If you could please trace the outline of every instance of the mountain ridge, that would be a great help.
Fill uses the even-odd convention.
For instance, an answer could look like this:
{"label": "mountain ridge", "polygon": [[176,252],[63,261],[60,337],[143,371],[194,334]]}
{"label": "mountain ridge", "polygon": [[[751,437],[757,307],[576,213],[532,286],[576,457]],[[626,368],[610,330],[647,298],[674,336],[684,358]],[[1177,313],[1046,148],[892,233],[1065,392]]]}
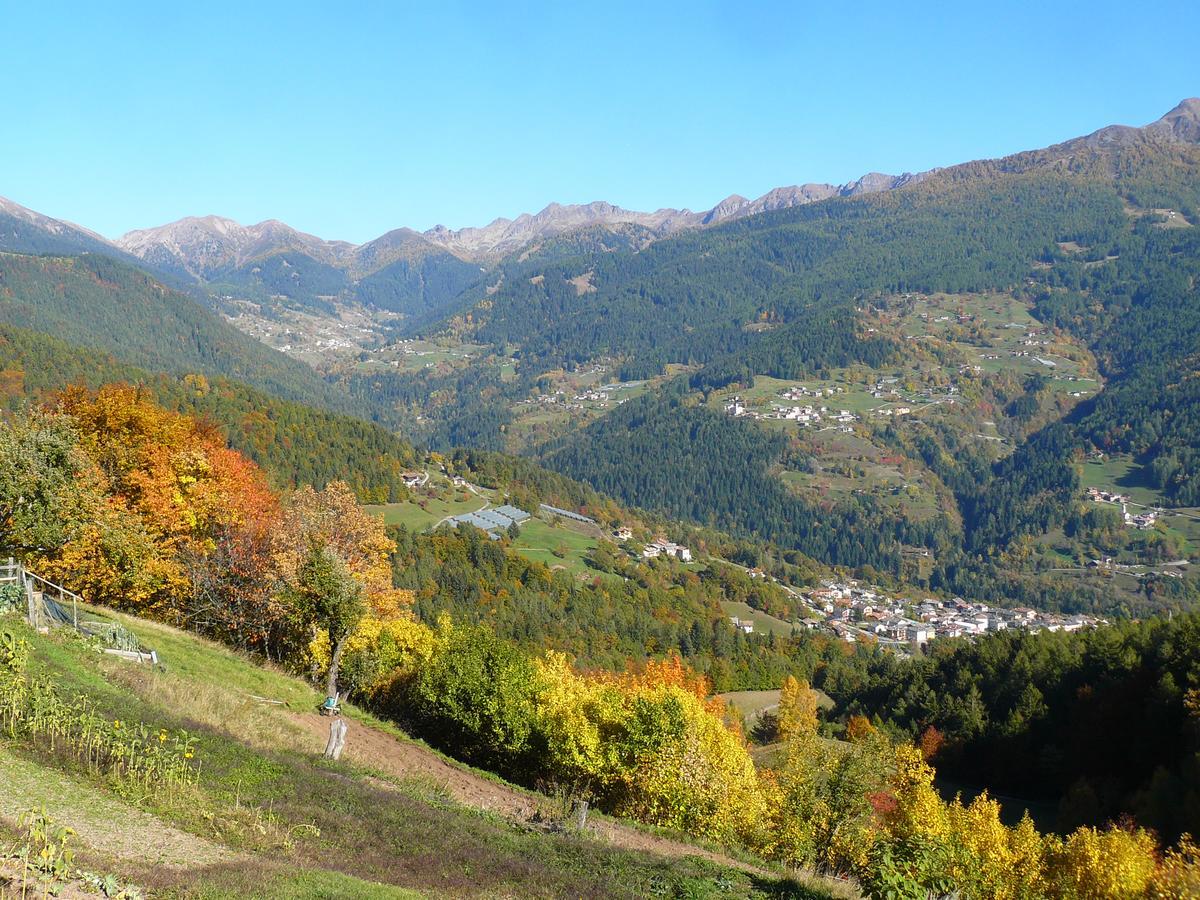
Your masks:
{"label": "mountain ridge", "polygon": [[[273,219],[248,226],[218,215],[191,216],[159,226],[131,231],[108,243],[150,263],[176,268],[196,277],[205,277],[205,273],[251,262],[256,258],[289,249],[301,250],[321,262],[369,275],[383,266],[363,263],[363,256],[403,236],[407,245],[426,243],[449,251],[469,262],[488,262],[517,251],[542,238],[596,225],[636,224],[649,229],[658,236],[836,196],[851,196],[895,189],[924,179],[928,172],[897,175],[871,173],[841,185],[811,183],[778,187],[753,200],[733,193],[707,210],[664,208],[649,212],[625,209],[603,200],[580,204],[549,203],[537,213],[523,213],[513,218],[497,217],[486,225],[452,229],[440,224],[422,232],[403,226],[361,244],[318,238]],[[383,265],[396,260],[390,256]]]}
{"label": "mountain ridge", "polygon": [[[225,284],[254,293],[323,303],[332,295],[355,297],[360,282],[373,303],[402,311],[415,304],[444,301],[440,294],[426,298],[426,284],[437,284],[439,274],[453,269],[452,287],[469,282],[472,273],[550,237],[592,227],[640,226],[651,241],[680,232],[833,198],[892,191],[922,182],[943,169],[893,175],[872,172],[846,184],[809,183],[778,187],[752,200],[733,193],[706,210],[663,208],[650,212],[625,209],[603,200],[580,204],[550,203],[538,212],[497,218],[486,225],[451,229],[441,224],[422,232],[402,226],[361,244],[321,238],[271,218],[249,226],[218,215],[191,216],[156,227],[133,230],[113,240],[65,220],[49,217],[0,196],[0,249],[21,252],[107,252],[200,285]],[[1187,98],[1157,120],[1143,127],[1112,125],[1049,147],[953,167],[1036,165],[1109,146],[1126,146],[1141,140],[1200,143],[1200,98]]]}
{"label": "mountain ridge", "polygon": [[[216,220],[226,232],[231,225],[260,241],[273,226],[329,259],[344,262],[392,235],[404,234],[409,242],[423,241],[439,246],[470,262],[487,262],[520,250],[543,237],[594,225],[637,224],[661,236],[686,228],[700,227],[764,212],[827,199],[894,190],[920,182],[940,170],[892,175],[873,171],[845,184],[807,183],[776,187],[753,200],[733,193],[704,211],[668,207],[650,211],[629,210],[603,200],[580,204],[549,203],[536,213],[525,212],[513,218],[498,217],[485,225],[452,229],[440,224],[424,231],[401,227],[357,246],[343,241],[329,241],[300,232],[272,219],[247,227],[221,217],[189,217],[162,226],[130,232],[114,240],[114,245],[144,259],[152,244],[169,245],[179,227]],[[1190,143],[1200,142],[1200,98],[1186,98],[1153,123],[1143,126],[1109,125],[1090,134],[1047,147],[1047,151],[1091,148],[1113,144],[1126,144],[1147,137]],[[1008,155],[999,159],[1020,158],[1033,150]]]}

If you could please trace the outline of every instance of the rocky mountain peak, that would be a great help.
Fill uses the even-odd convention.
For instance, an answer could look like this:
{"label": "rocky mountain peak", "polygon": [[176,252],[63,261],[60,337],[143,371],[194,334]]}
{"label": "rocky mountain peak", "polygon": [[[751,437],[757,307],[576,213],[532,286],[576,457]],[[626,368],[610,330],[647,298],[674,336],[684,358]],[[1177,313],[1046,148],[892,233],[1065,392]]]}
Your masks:
{"label": "rocky mountain peak", "polygon": [[1189,98],[1183,100],[1174,108],[1154,123],[1147,126],[1147,130],[1190,143],[1200,143],[1200,98]]}

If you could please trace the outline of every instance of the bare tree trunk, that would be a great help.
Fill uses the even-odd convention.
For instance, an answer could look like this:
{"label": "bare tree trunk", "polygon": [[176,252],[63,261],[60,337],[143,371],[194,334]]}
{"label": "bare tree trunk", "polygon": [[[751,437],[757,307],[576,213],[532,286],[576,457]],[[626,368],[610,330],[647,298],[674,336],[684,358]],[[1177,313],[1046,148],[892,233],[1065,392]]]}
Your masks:
{"label": "bare tree trunk", "polygon": [[339,639],[333,649],[327,680],[326,697],[337,697],[337,682],[341,659],[345,644],[348,639],[349,633]]}
{"label": "bare tree trunk", "polygon": [[346,722],[340,718],[335,718],[330,724],[330,736],[323,757],[335,760],[339,759],[345,746],[348,727]]}

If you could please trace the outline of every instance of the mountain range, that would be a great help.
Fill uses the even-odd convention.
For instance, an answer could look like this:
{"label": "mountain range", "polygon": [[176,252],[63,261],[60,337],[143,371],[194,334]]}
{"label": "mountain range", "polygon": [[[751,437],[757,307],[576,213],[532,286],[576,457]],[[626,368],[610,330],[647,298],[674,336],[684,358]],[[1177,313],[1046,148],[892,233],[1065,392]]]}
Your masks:
{"label": "mountain range", "polygon": [[424,232],[401,227],[362,245],[326,240],[296,230],[274,219],[248,226],[218,216],[188,217],[159,227],[132,231],[113,241],[116,247],[160,268],[172,268],[202,279],[259,261],[271,254],[296,251],[331,266],[347,268],[362,278],[403,257],[440,247],[467,261],[484,263],[521,250],[540,239],[582,228],[630,224],[641,226],[659,237],[679,231],[826,199],[894,189],[921,179],[927,174],[895,176],[871,173],[845,185],[811,184],[777,188],[754,200],[733,194],[704,211],[667,208],[649,212],[628,210],[603,201],[570,205],[551,203],[535,214],[524,213],[514,219],[498,218],[485,226],[450,229],[440,224]]}
{"label": "mountain range", "polygon": [[[328,308],[335,300],[356,302],[402,313],[419,313],[437,307],[481,278],[481,270],[552,237],[587,228],[637,227],[643,244],[690,229],[708,227],[772,211],[796,207],[833,198],[888,192],[923,182],[938,170],[896,176],[874,173],[842,185],[813,183],[777,188],[753,200],[733,193],[706,211],[667,208],[649,212],[629,210],[601,201],[577,205],[552,203],[537,213],[497,219],[484,226],[452,229],[440,225],[422,232],[400,227],[362,245],[313,236],[274,219],[247,226],[219,216],[188,217],[162,226],[132,231],[112,241],[76,224],[46,216],[0,197],[0,251],[66,253],[101,252],[134,261],[158,274],[169,275],[176,286],[192,285],[210,293]],[[1200,100],[1190,98],[1144,129],[1115,125],[1032,154],[1041,160],[1065,156],[1090,148],[1124,145],[1143,138],[1182,142],[1200,141]],[[1030,154],[1016,154],[1007,160],[1021,160]]]}
{"label": "mountain range", "polygon": [[[637,214],[604,203],[558,207],[477,229],[394,230],[364,245],[327,241],[271,220],[249,227],[220,218],[192,219],[110,240],[4,201],[0,215],[0,322],[106,351],[125,363],[153,370],[235,377],[277,395],[369,417],[430,447],[518,451],[630,503],[768,540],[825,562],[902,573],[918,549],[943,568],[934,577],[959,585],[962,554],[998,559],[1014,539],[1059,527],[1074,504],[1073,459],[1095,451],[1132,457],[1166,502],[1200,505],[1200,381],[1193,377],[1200,309],[1193,301],[1200,239],[1200,101],[1193,98],[1143,129],[1114,126],[1043,149],[907,176],[869,176],[851,184],[781,188],[751,202],[734,196],[699,214],[675,209]],[[819,439],[798,431],[789,440],[724,413],[723,403],[766,377],[810,391],[853,387],[872,410],[887,384],[910,383],[908,403],[939,402],[903,428],[867,419]],[[341,321],[318,320],[311,334],[336,349],[314,369],[265,347],[200,305],[224,298],[402,312],[406,318],[369,346],[345,338]],[[1166,535],[1160,553],[1188,559],[1191,538]],[[1100,545],[1071,544],[1062,555],[1099,552]],[[934,325],[956,334],[915,339]],[[1006,591],[1042,591],[1033,579]],[[292,347],[290,330],[275,345]]]}

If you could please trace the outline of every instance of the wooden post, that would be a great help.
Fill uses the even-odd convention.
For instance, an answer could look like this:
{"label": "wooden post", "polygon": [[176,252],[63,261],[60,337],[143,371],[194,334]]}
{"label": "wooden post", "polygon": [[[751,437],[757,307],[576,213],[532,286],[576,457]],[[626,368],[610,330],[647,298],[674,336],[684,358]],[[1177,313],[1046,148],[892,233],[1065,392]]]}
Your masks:
{"label": "wooden post", "polygon": [[19,582],[24,587],[27,599],[28,620],[31,626],[36,630],[39,624],[38,606],[36,601],[31,579],[21,566],[19,570]]}
{"label": "wooden post", "polygon": [[330,724],[330,736],[323,757],[335,760],[339,760],[346,742],[347,724],[342,718],[336,717]]}
{"label": "wooden post", "polygon": [[572,809],[572,814],[575,820],[575,825],[577,829],[581,831],[585,829],[589,807],[588,800],[573,800]]}

